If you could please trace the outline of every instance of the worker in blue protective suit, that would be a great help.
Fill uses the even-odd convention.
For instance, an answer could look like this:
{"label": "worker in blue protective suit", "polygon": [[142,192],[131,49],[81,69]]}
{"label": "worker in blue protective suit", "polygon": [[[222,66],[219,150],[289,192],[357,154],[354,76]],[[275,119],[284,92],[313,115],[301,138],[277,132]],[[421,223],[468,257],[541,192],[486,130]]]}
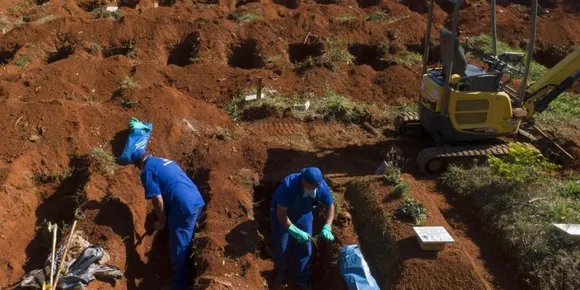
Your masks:
{"label": "worker in blue protective suit", "polygon": [[157,230],[162,230],[167,222],[169,230],[169,254],[174,274],[172,285],[172,290],[190,289],[188,275],[191,244],[197,220],[205,204],[197,187],[192,181],[174,161],[148,155],[142,152],[137,163],[141,171],[141,179],[145,192],[145,198],[152,200],[157,219],[153,227]]}
{"label": "worker in blue protective suit", "polygon": [[[169,243],[169,254],[174,274],[171,288],[175,290],[190,289],[188,276],[190,251],[190,246],[198,217],[205,203],[198,189],[194,183],[174,161],[149,155],[142,149],[137,149],[131,154],[131,158],[136,166],[141,169],[141,179],[145,192],[145,198],[152,200],[157,219],[153,226],[157,230],[163,230],[167,222],[170,234]],[[133,124],[129,124],[131,128],[139,127],[143,124],[137,121]]]}
{"label": "worker in blue protective suit", "polygon": [[298,285],[303,289],[310,289],[310,273],[309,262],[312,251],[311,241],[313,216],[312,211],[314,207],[320,203],[328,209],[325,223],[319,236],[330,241],[334,240],[331,227],[334,217],[334,204],[329,188],[323,178],[322,172],[316,166],[303,169],[300,173],[295,173],[288,176],[276,187],[272,200],[271,209],[272,250],[276,275],[274,288],[278,289],[282,284],[290,261],[289,252],[294,251],[294,259],[297,260],[298,269],[294,269]]}

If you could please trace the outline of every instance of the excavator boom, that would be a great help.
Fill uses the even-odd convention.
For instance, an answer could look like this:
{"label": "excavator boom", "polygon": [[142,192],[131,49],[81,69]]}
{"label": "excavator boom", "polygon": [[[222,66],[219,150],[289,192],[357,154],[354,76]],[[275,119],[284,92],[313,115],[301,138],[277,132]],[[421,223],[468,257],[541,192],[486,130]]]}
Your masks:
{"label": "excavator boom", "polygon": [[535,112],[540,113],[547,109],[548,105],[580,79],[580,46],[574,50],[574,51],[552,68],[538,80],[529,86],[526,91],[526,95],[524,99],[524,105],[527,111],[527,117],[528,119],[532,117]]}

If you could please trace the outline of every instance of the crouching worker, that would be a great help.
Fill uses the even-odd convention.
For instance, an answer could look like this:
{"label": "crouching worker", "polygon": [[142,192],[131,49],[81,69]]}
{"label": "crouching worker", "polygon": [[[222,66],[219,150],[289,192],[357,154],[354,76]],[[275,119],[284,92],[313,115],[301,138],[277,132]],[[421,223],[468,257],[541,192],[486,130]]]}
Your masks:
{"label": "crouching worker", "polygon": [[[283,283],[286,272],[291,258],[295,259],[298,269],[293,269],[299,286],[303,289],[311,289],[310,282],[310,271],[309,262],[312,252],[311,238],[313,217],[312,210],[319,202],[327,208],[328,215],[319,236],[331,241],[335,240],[330,228],[334,218],[334,206],[332,196],[320,170],[314,167],[304,169],[299,173],[295,173],[288,176],[280,183],[274,192],[271,207],[272,251],[274,260],[276,277],[273,289],[279,289]],[[288,257],[291,251],[295,253],[293,257]]]}
{"label": "crouching worker", "polygon": [[174,275],[172,282],[171,289],[176,290],[191,289],[188,283],[192,280],[188,276],[191,244],[197,220],[205,203],[197,187],[175,161],[154,157],[146,153],[146,146],[153,125],[143,123],[133,117],[129,123],[132,134],[129,138],[124,155],[124,163],[131,162],[141,170],[141,179],[145,192],[145,198],[152,200],[157,220],[154,224],[155,230],[163,230],[167,224],[169,231],[169,253]]}
{"label": "crouching worker", "polygon": [[150,156],[143,151],[138,153],[136,165],[141,169],[141,179],[145,192],[145,198],[152,200],[157,219],[154,225],[155,230],[162,230],[167,223],[169,231],[169,253],[174,275],[171,289],[175,290],[190,289],[188,273],[190,268],[189,259],[191,252],[191,244],[197,220],[202,209],[205,204],[196,186],[174,161]]}

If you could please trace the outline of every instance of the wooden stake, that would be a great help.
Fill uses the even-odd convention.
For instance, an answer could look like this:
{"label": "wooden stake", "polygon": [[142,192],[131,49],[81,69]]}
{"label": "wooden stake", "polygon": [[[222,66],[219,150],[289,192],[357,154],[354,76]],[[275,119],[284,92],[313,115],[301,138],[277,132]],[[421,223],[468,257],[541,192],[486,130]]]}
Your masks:
{"label": "wooden stake", "polygon": [[[50,282],[50,287],[52,287],[53,283],[54,266],[55,262],[56,248],[56,239],[57,237],[58,225],[56,224],[52,225],[49,225],[49,231],[51,227],[52,228],[53,234],[52,252],[51,263]],[[54,288],[49,288],[52,289]]]}
{"label": "wooden stake", "polygon": [[56,287],[58,283],[59,277],[60,279],[61,270],[65,261],[68,250],[69,250],[70,244],[74,235],[75,228],[77,223],[76,219],[73,223],[70,235],[68,240],[63,254],[61,258],[60,266],[57,270],[56,278],[52,287],[52,289],[56,289]]}
{"label": "wooden stake", "polygon": [[261,99],[262,91],[262,77],[258,77],[257,95],[257,99]]}

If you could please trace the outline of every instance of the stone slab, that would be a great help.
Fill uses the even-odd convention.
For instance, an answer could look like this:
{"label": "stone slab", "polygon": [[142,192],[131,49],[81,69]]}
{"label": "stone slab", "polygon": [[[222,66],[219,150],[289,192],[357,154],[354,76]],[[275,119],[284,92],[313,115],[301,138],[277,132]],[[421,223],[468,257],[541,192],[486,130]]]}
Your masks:
{"label": "stone slab", "polygon": [[453,243],[454,241],[450,234],[446,231],[444,227],[438,226],[422,226],[420,227],[413,227],[413,229],[420,245],[423,250],[443,250],[446,244]]}
{"label": "stone slab", "polygon": [[573,241],[580,241],[580,224],[553,224],[554,227],[561,233],[569,239]]}
{"label": "stone slab", "polygon": [[310,101],[307,101],[303,104],[297,104],[293,106],[294,108],[295,109],[301,111],[307,111],[309,109],[310,105]]}

